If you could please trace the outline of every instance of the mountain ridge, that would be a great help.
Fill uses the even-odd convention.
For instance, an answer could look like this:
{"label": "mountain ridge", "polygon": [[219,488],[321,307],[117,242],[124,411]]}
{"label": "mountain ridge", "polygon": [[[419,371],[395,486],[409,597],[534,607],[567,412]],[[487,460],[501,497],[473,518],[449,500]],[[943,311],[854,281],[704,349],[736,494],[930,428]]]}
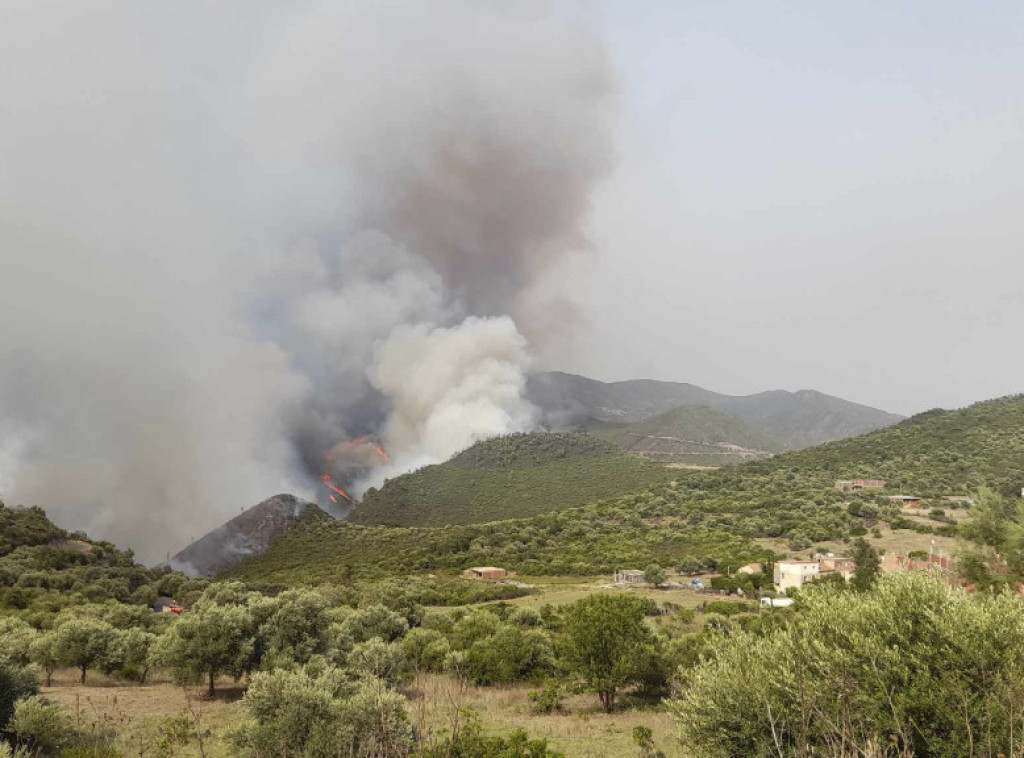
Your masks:
{"label": "mountain ridge", "polygon": [[633,423],[687,405],[709,407],[739,419],[782,441],[792,450],[873,431],[900,422],[903,416],[849,401],[811,389],[795,391],[770,390],[750,395],[733,396],[715,392],[690,383],[643,379],[607,383],[579,375],[556,371],[531,375],[527,384],[527,397],[542,411],[544,423],[551,428],[597,428],[612,423]]}

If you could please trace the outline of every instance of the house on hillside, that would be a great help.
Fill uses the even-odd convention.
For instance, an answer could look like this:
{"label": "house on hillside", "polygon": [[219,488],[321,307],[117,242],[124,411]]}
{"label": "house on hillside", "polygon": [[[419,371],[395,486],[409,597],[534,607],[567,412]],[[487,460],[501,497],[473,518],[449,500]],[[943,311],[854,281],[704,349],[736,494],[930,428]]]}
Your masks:
{"label": "house on hillside", "polygon": [[881,557],[879,569],[882,573],[905,572],[931,572],[950,579],[956,574],[956,562],[954,558],[943,551],[936,551],[934,544],[930,549],[926,559],[916,559],[904,554],[887,552]]}
{"label": "house on hillside", "polygon": [[735,573],[740,574],[748,575],[762,573],[764,567],[759,563],[754,563],[741,566]]}
{"label": "house on hillside", "polygon": [[645,577],[645,572],[640,570],[626,569],[628,570],[616,571],[614,575],[614,583],[635,584],[642,585],[647,583]]}
{"label": "house on hillside", "polygon": [[819,564],[819,575],[822,576],[835,573],[840,575],[844,580],[849,581],[853,576],[855,571],[856,565],[852,558],[837,557],[831,553],[819,554],[816,557]]}
{"label": "house on hillside", "polygon": [[818,560],[784,560],[775,562],[774,569],[774,582],[777,590],[784,592],[790,588],[799,589],[805,584],[818,578],[820,574],[820,566]]}
{"label": "house on hillside", "polygon": [[172,598],[167,596],[158,596],[155,601],[152,607],[155,612],[162,613],[172,613],[177,615],[181,615],[183,611],[183,607]]}
{"label": "house on hillside", "polygon": [[919,504],[922,498],[918,496],[908,495],[892,495],[887,498],[892,502],[899,504],[902,506],[915,505]]}
{"label": "house on hillside", "polygon": [[509,578],[515,574],[503,568],[497,567],[470,567],[461,573],[464,578],[497,580]]}
{"label": "house on hillside", "polygon": [[868,489],[884,489],[885,485],[885,481],[876,479],[856,479],[854,480],[837,480],[835,485],[837,490],[844,491],[858,491]]}

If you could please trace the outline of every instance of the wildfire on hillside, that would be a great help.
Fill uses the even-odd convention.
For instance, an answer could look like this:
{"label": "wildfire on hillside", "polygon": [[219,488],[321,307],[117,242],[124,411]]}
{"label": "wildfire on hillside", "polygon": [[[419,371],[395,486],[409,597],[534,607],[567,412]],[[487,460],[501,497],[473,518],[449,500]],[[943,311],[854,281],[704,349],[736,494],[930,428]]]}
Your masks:
{"label": "wildfire on hillside", "polygon": [[387,454],[379,443],[367,437],[359,437],[349,440],[344,440],[334,445],[324,456],[324,464],[321,474],[321,479],[330,493],[328,497],[333,504],[341,504],[342,500],[354,505],[355,500],[343,487],[363,477],[368,471],[390,462]]}

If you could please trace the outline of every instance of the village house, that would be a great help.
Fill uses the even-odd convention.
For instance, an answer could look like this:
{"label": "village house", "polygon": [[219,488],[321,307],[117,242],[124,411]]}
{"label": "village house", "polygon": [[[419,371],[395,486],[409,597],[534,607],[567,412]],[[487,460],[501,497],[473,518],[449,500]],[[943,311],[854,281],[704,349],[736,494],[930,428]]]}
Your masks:
{"label": "village house", "polygon": [[782,560],[774,563],[774,582],[777,590],[783,592],[791,588],[798,589],[805,584],[818,578],[820,573],[820,565],[818,560]]}
{"label": "village house", "polygon": [[912,505],[916,505],[921,502],[922,497],[911,495],[892,495],[887,498],[892,502],[897,503],[903,506]]}
{"label": "village house", "polygon": [[646,584],[645,574],[642,570],[626,569],[628,570],[616,571],[614,575],[614,582],[628,584]]}
{"label": "village house", "polygon": [[497,580],[504,579],[514,576],[514,573],[499,567],[472,567],[461,572],[464,578]]}
{"label": "village house", "polygon": [[836,573],[843,577],[844,580],[849,581],[853,576],[855,571],[856,565],[852,558],[835,557],[832,553],[816,555],[819,563],[819,574],[823,576],[829,574]]}
{"label": "village house", "polygon": [[919,572],[926,571],[936,573],[948,578],[956,574],[956,560],[944,552],[938,551],[932,546],[926,559],[915,559],[903,554],[886,552],[880,559],[879,569],[882,573],[905,572]]}
{"label": "village house", "polygon": [[885,489],[885,481],[876,479],[856,479],[854,480],[837,480],[835,485],[837,490],[844,491],[858,491],[868,489]]}
{"label": "village house", "polygon": [[760,563],[753,563],[742,566],[735,573],[740,574],[748,575],[760,573],[764,570]]}
{"label": "village house", "polygon": [[155,612],[162,613],[172,613],[178,615],[182,614],[183,610],[182,606],[170,597],[164,596],[158,596],[154,602],[152,607]]}

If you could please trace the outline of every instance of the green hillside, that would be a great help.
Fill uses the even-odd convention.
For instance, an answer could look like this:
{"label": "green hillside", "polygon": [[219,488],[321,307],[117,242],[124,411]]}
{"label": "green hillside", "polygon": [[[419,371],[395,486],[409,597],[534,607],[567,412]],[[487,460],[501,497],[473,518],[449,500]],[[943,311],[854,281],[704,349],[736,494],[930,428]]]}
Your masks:
{"label": "green hillside", "polygon": [[477,443],[448,461],[388,480],[380,489],[369,489],[349,518],[354,523],[399,526],[429,526],[486,522],[566,509],[596,500],[614,497],[673,479],[673,472],[656,463],[628,455],[611,443],[583,433],[531,433],[505,436]]}
{"label": "green hillside", "polygon": [[[860,438],[831,443],[812,449],[781,454],[770,460],[706,471],[675,470],[676,480],[583,507],[513,521],[429,529],[395,529],[330,522],[295,530],[274,544],[266,554],[241,565],[232,575],[265,582],[319,582],[348,574],[374,576],[392,573],[457,570],[475,564],[497,564],[528,574],[582,574],[606,572],[616,567],[642,567],[651,561],[693,569],[742,560],[761,553],[753,538],[785,540],[793,552],[826,541],[844,542],[880,527],[954,536],[956,524],[911,522],[884,496],[900,489],[934,499],[973,492],[983,485],[1018,495],[1024,482],[1024,395],[980,403],[957,411],[932,411]],[[888,492],[843,493],[835,489],[836,478],[877,477],[890,481]]]}
{"label": "green hillside", "polygon": [[891,488],[924,496],[950,494],[988,486],[1007,495],[1019,495],[1024,484],[1024,394],[977,403],[959,410],[932,410],[907,419],[892,427],[869,434],[787,454],[763,465],[770,470],[785,469],[814,472],[823,484],[834,483],[835,478],[874,477],[886,480]]}
{"label": "green hillside", "polygon": [[763,431],[739,419],[704,406],[683,406],[642,421],[614,426],[591,432],[596,436],[613,443],[630,453],[659,461],[717,466],[762,459],[785,449],[786,445]]}
{"label": "green hillside", "polygon": [[634,496],[592,506],[539,515],[533,518],[481,524],[425,528],[370,527],[339,521],[304,525],[276,542],[263,555],[247,560],[223,576],[264,585],[320,584],[416,573],[456,573],[473,565],[500,565],[526,575],[588,575],[613,572],[617,568],[646,566],[655,561],[670,567],[691,559],[708,566],[729,565],[736,566],[765,557],[765,551],[749,539],[680,520],[645,519],[636,512]]}
{"label": "green hillside", "polygon": [[66,532],[53,524],[41,508],[7,508],[0,500],[0,557],[5,556],[21,547],[30,547],[38,545],[44,545],[67,536]]}

